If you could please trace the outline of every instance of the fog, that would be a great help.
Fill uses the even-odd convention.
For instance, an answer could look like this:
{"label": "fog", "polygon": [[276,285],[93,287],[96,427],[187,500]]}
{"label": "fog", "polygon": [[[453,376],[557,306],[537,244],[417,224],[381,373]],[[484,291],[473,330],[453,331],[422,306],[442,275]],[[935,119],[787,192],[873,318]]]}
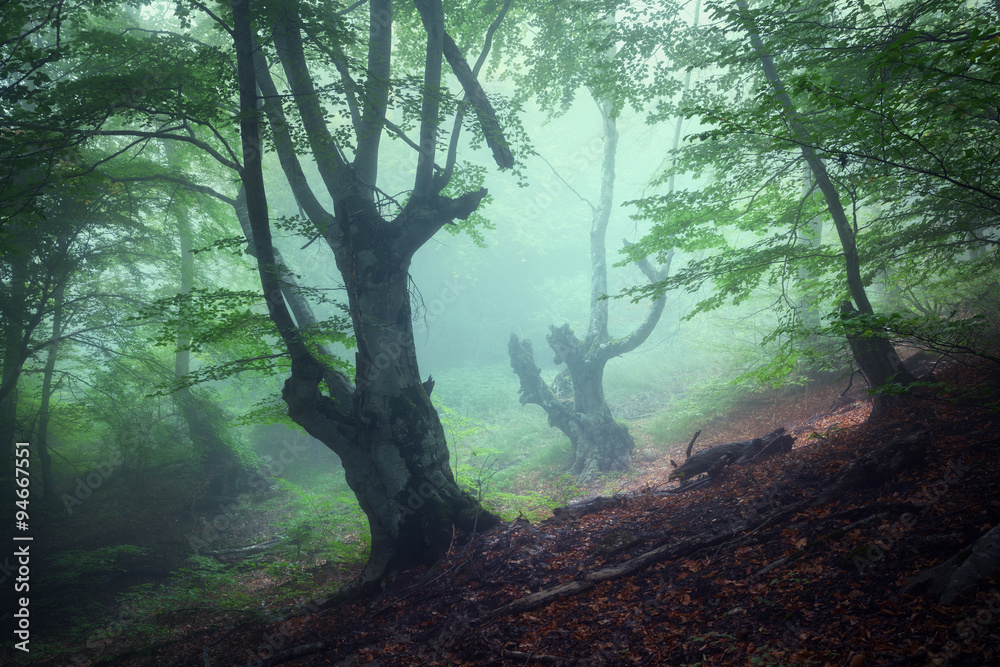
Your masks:
{"label": "fog", "polygon": [[[456,544],[517,518],[539,522],[567,503],[659,486],[692,449],[754,438],[823,413],[842,393],[881,420],[922,384],[913,373],[917,361],[996,360],[998,226],[995,17],[987,3],[966,3],[951,16],[919,3],[818,3],[793,22],[769,3],[612,3],[606,6],[496,3],[144,3],[140,7],[104,0],[89,7],[15,1],[0,25],[0,323],[0,432],[8,497],[30,487],[32,526],[38,528],[39,624],[71,644],[96,636],[87,614],[148,619],[206,599],[219,608],[242,608],[260,576],[284,603],[320,579],[350,597],[384,589],[402,568],[432,564]],[[83,628],[72,640],[59,625]]]}

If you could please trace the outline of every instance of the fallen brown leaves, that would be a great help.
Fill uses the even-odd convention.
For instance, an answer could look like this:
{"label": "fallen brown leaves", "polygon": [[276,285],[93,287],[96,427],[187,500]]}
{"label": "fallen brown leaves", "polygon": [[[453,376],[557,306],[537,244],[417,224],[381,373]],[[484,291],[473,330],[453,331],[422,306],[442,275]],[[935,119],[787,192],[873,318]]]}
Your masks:
{"label": "fallen brown leaves", "polygon": [[[550,520],[538,525],[518,520],[454,549],[428,584],[417,587],[422,572],[403,572],[390,592],[370,606],[317,611],[279,622],[255,622],[196,635],[144,657],[140,664],[175,665],[486,665],[930,665],[1000,665],[1000,592],[993,581],[949,607],[899,591],[914,575],[957,552],[1000,521],[998,415],[987,407],[922,401],[878,425],[862,425],[867,407],[859,403],[833,416],[813,419],[808,431],[824,435],[810,439],[803,433],[791,454],[727,471],[720,483],[687,494],[664,496],[649,490],[605,510],[565,522]],[[902,469],[889,481],[866,488],[844,488],[821,507],[809,503],[850,462],[919,426],[934,438],[923,463]],[[628,546],[603,550],[606,543]]]}

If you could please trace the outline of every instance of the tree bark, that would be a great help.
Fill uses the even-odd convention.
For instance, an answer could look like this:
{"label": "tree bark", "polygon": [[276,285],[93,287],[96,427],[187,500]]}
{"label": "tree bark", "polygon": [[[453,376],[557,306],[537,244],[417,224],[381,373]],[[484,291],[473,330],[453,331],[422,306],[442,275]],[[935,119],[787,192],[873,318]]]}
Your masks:
{"label": "tree bark", "polygon": [[[454,199],[429,194],[427,154],[419,155],[417,186],[408,204],[393,221],[383,218],[374,203],[373,183],[363,183],[328,130],[305,59],[298,15],[292,2],[274,27],[275,45],[321,176],[334,203],[335,216],[324,211],[301,175],[277,110],[266,111],[285,174],[314,225],[326,238],[342,274],[357,345],[355,383],[339,372],[326,370],[317,358],[321,351],[306,349],[288,307],[272,245],[262,176],[257,118],[256,79],[250,19],[246,1],[232,0],[239,74],[244,165],[242,171],[252,240],[270,313],[293,360],[282,394],[293,420],[340,456],[347,479],[369,521],[372,547],[364,572],[345,591],[340,599],[375,593],[401,569],[414,564],[430,564],[442,555],[452,540],[453,525],[466,532],[488,528],[500,521],[457,485],[449,466],[444,432],[419,373],[412,334],[408,270],[413,253],[446,223],[473,213],[486,193],[485,189]],[[427,82],[435,89],[434,61],[440,66],[440,33],[428,42]],[[370,52],[390,38],[390,25],[380,25],[379,39],[370,41]],[[434,22],[440,2],[426,4]],[[434,128],[424,127],[421,136],[434,137]],[[320,391],[324,380],[329,394]]]}
{"label": "tree bark", "polygon": [[[205,493],[210,496],[231,496],[247,488],[249,473],[231,447],[219,434],[222,416],[221,410],[190,387],[183,387],[174,392],[174,399],[188,427],[188,432],[193,446],[201,460],[208,482]],[[191,239],[193,231],[190,221],[185,215],[177,217],[181,260],[179,294],[189,295],[193,287],[195,270]],[[181,380],[190,370],[190,335],[184,331],[179,331],[175,356],[175,380]]]}

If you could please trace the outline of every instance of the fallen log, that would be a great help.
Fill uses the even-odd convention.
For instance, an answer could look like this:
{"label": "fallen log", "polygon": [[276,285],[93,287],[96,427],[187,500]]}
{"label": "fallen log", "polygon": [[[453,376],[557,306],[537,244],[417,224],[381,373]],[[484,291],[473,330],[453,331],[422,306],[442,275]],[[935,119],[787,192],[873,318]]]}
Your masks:
{"label": "fallen log", "polygon": [[587,515],[623,505],[633,494],[627,493],[625,494],[617,494],[611,497],[599,496],[560,507],[553,508],[552,512],[555,519],[559,521],[570,521]]}
{"label": "fallen log", "polygon": [[706,472],[712,477],[718,474],[729,465],[740,465],[790,451],[795,438],[785,433],[785,429],[781,427],[759,438],[722,444],[697,452],[689,457],[667,477],[670,480],[678,479],[685,480]]}

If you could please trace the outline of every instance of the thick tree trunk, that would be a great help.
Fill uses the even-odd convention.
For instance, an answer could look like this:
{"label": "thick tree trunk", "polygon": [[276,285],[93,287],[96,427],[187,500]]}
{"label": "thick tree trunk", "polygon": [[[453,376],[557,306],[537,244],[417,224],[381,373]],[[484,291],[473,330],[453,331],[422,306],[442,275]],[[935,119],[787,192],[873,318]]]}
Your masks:
{"label": "thick tree trunk", "polygon": [[[433,144],[421,147],[416,190],[404,210],[392,222],[381,217],[373,202],[375,160],[368,154],[352,168],[329,133],[305,59],[298,18],[292,2],[274,30],[275,44],[323,182],[334,201],[336,217],[325,212],[303,178],[280,107],[263,102],[282,167],[300,205],[327,240],[344,280],[357,345],[355,382],[324,367],[318,359],[324,351],[307,349],[286,304],[282,278],[272,244],[262,172],[256,96],[257,77],[263,87],[273,88],[261,57],[254,63],[249,11],[245,0],[232,0],[240,93],[244,164],[242,174],[252,241],[269,310],[292,360],[292,369],[282,394],[292,419],[340,456],[347,479],[369,521],[372,549],[362,575],[342,594],[341,599],[378,592],[403,567],[434,562],[448,549],[455,526],[464,531],[487,529],[500,519],[482,509],[477,499],[458,487],[451,472],[443,429],[419,375],[412,333],[408,270],[413,253],[445,223],[471,215],[487,192],[483,190],[454,199],[431,194],[428,173],[433,166]],[[443,29],[428,40],[428,80],[434,81],[433,62],[439,63]],[[382,47],[391,39],[391,31],[382,24],[370,37],[369,53],[390,53]],[[360,119],[359,135],[380,131],[379,113]],[[425,14],[441,28],[440,3],[417,5]],[[372,2],[372,22],[385,21],[375,10],[385,4]],[[424,122],[437,122],[436,109]],[[425,127],[421,137],[434,135]],[[329,395],[320,390],[324,381]]]}
{"label": "thick tree trunk", "polygon": [[916,380],[903,364],[890,341],[870,326],[851,326],[851,323],[859,314],[847,300],[841,304],[841,316],[847,328],[847,339],[856,362],[873,390],[871,418],[878,418],[884,415],[901,400],[902,394],[893,391],[894,387],[902,387]]}
{"label": "thick tree trunk", "polygon": [[559,329],[553,327],[548,339],[553,348],[564,352],[573,361],[567,363],[574,390],[574,400],[562,400],[541,377],[539,368],[534,362],[532,346],[529,340],[520,341],[515,334],[511,334],[508,349],[512,367],[520,380],[520,402],[536,404],[546,411],[549,425],[558,428],[569,438],[573,448],[573,459],[566,470],[586,481],[603,472],[624,471],[630,467],[634,441],[625,426],[615,421],[604,399],[602,382],[605,359],[592,364],[581,352],[579,343],[567,325]]}
{"label": "thick tree trunk", "polygon": [[[573,461],[568,470],[585,481],[598,473],[629,470],[631,464],[631,454],[634,450],[635,444],[625,425],[616,421],[605,399],[603,384],[603,375],[609,356],[590,353],[585,348],[586,341],[578,341],[568,325],[559,328],[551,327],[547,341],[556,354],[556,360],[566,363],[573,387],[573,407],[578,427],[567,433],[573,446]],[[601,344],[608,345],[606,338]]]}

